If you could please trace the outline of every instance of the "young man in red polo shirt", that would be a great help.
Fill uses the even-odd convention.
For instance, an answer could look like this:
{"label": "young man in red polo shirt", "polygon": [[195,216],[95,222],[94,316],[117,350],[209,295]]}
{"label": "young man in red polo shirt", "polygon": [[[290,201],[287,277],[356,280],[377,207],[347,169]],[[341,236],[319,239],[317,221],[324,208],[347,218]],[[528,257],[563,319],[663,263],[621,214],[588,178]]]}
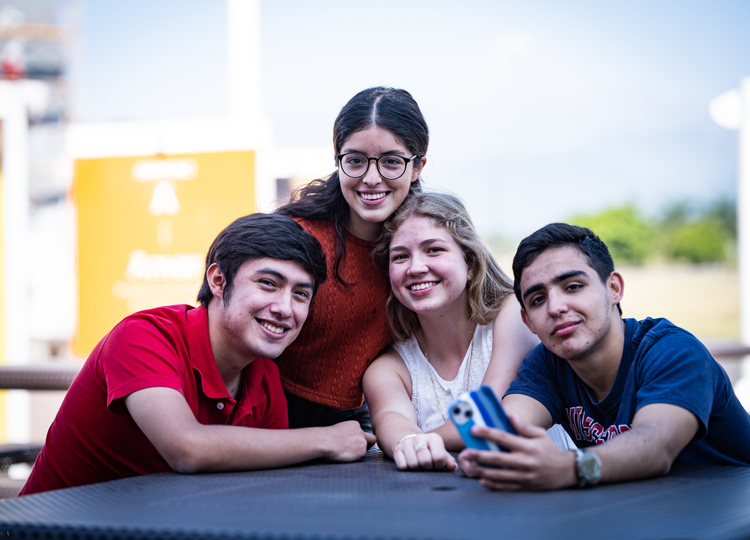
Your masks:
{"label": "young man in red polo shirt", "polygon": [[326,279],[325,257],[317,240],[294,221],[278,214],[256,214],[237,219],[218,235],[208,252],[203,284],[198,296],[200,307],[184,305],[162,307],[136,313],[123,320],[95,347],[67,394],[21,495],[169,470],[184,473],[279,467],[317,458],[344,461],[360,460],[375,437],[362,431],[357,422],[351,421],[328,427],[288,430],[286,403],[276,366],[270,359],[277,357],[298,335],[319,285]]}

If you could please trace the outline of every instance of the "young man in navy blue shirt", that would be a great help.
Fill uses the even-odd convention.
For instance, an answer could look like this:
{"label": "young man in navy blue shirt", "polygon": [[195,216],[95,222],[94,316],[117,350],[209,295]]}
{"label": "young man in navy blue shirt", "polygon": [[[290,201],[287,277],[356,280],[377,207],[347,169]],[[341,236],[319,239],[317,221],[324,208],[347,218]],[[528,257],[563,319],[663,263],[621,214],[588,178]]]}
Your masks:
{"label": "young man in navy blue shirt", "polygon": [[[541,490],[630,480],[666,474],[674,462],[750,466],[750,417],[735,396],[728,376],[695,337],[664,319],[622,319],[620,305],[624,290],[623,277],[616,271],[606,245],[589,229],[554,222],[521,241],[513,262],[515,292],[521,304],[523,321],[543,342],[528,356],[502,402],[519,435],[488,428],[473,428],[473,432],[506,448],[509,452],[494,452],[466,449],[460,454],[460,465],[467,475],[480,478],[486,488],[505,490]],[[559,449],[544,431],[555,423],[561,423],[579,448],[576,453]]]}

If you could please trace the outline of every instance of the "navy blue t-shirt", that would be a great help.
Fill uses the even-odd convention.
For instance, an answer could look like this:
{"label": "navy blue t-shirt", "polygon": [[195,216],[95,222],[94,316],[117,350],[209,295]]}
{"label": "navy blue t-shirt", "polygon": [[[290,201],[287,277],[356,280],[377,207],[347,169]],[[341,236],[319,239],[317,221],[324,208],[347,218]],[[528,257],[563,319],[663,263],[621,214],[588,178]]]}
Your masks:
{"label": "navy blue t-shirt", "polygon": [[616,379],[607,397],[599,402],[586,384],[581,381],[565,360],[555,355],[542,345],[537,346],[524,361],[516,379],[506,394],[522,394],[534,398],[547,408],[555,423],[560,423],[579,447],[601,444],[630,429],[636,410],[648,404],[663,403],[675,405],[691,411],[699,421],[699,429],[694,439],[678,455],[674,462],[722,465],[750,465],[750,417],[735,395],[726,372],[694,336],[665,319],[647,319],[640,321],[625,319],[626,326],[623,353]]}

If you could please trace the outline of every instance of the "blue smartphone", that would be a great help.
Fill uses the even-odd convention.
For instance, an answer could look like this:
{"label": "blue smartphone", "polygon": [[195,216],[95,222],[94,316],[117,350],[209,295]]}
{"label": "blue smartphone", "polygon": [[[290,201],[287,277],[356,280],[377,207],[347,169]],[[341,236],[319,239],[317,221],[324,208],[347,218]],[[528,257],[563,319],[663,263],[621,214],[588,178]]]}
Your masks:
{"label": "blue smartphone", "polygon": [[465,393],[449,406],[449,415],[456,426],[467,447],[480,450],[508,451],[503,447],[482,438],[475,437],[470,431],[473,425],[482,425],[502,429],[513,434],[517,434],[495,394],[489,386],[484,385],[477,389]]}

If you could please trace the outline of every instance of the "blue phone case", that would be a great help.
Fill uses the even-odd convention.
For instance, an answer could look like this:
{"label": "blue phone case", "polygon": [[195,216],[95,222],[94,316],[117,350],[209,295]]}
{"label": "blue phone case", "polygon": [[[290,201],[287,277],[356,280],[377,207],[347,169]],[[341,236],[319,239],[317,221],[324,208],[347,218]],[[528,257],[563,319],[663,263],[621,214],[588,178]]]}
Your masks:
{"label": "blue phone case", "polygon": [[485,439],[475,437],[470,431],[473,425],[483,425],[498,428],[514,434],[516,433],[496,396],[489,386],[481,386],[480,388],[463,394],[449,406],[449,415],[456,426],[467,447],[482,450],[508,451],[506,449]]}

